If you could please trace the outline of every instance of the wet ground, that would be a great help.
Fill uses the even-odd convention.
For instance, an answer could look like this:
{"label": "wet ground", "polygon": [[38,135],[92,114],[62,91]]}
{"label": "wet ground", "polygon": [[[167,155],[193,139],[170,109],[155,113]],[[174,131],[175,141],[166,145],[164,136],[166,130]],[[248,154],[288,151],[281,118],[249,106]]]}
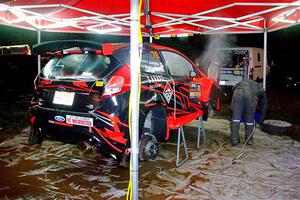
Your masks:
{"label": "wet ground", "polygon": [[[300,143],[287,137],[274,136],[264,133],[257,129],[255,131],[255,144],[251,146],[246,146],[245,152],[236,164],[232,164],[232,160],[239,152],[242,144],[232,148],[229,142],[229,122],[225,120],[210,119],[205,125],[207,140],[207,144],[200,150],[196,150],[196,134],[195,121],[185,128],[189,151],[190,159],[179,168],[175,168],[177,134],[173,134],[171,142],[161,145],[161,153],[155,161],[141,162],[139,170],[140,199],[300,199]],[[93,151],[84,151],[77,146],[54,141],[44,141],[42,145],[28,145],[27,140],[28,130],[24,130],[21,134],[0,137],[0,199],[125,199],[128,181],[128,170],[119,168],[111,159],[104,158]],[[242,142],[244,137],[243,130],[240,130]]]}

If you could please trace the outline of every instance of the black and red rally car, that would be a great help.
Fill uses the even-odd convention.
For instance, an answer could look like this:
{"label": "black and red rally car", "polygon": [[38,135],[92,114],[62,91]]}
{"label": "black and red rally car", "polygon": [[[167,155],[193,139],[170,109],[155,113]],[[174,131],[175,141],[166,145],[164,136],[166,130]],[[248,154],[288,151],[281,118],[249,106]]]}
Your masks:
{"label": "black and red rally car", "polygon": [[[45,66],[35,80],[36,93],[30,108],[30,112],[32,127],[29,138],[29,142],[34,144],[41,143],[43,138],[48,137],[69,140],[83,141],[95,147],[103,154],[117,159],[128,153],[130,147],[128,121],[128,111],[130,88],[129,56],[130,48],[128,44],[101,44],[84,41],[59,41],[42,43],[34,47],[34,52],[56,51],[53,57]],[[202,115],[207,116],[207,109],[210,104],[218,106],[217,95],[218,87],[215,80],[207,78],[188,58],[176,50],[166,47],[153,44],[143,44],[141,72],[140,114],[139,118],[140,136],[140,159],[145,160],[154,158],[158,153],[158,145],[157,140],[168,140],[170,135],[170,129],[175,129],[197,118]]]}

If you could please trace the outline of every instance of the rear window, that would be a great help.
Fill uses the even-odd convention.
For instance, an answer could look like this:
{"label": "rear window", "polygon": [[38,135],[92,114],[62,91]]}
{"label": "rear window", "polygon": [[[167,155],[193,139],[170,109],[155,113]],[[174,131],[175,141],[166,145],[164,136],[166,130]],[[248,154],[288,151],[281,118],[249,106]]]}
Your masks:
{"label": "rear window", "polygon": [[102,78],[119,65],[119,62],[111,56],[105,56],[88,53],[86,54],[70,54],[64,55],[60,57],[56,57],[50,60],[43,69],[41,73],[41,78],[52,79],[60,79],[62,80],[75,79],[82,80],[80,79],[94,80]]}

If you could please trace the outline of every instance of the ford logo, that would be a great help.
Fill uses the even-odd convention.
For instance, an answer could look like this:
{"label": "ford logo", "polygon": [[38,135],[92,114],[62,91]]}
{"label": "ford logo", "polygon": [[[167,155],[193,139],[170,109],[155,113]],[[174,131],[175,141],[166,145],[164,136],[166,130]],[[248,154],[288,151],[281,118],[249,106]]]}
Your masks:
{"label": "ford logo", "polygon": [[65,121],[65,117],[57,115],[57,116],[54,117],[55,120],[60,122],[64,122]]}
{"label": "ford logo", "polygon": [[61,91],[65,91],[67,89],[63,87],[58,87],[57,90]]}

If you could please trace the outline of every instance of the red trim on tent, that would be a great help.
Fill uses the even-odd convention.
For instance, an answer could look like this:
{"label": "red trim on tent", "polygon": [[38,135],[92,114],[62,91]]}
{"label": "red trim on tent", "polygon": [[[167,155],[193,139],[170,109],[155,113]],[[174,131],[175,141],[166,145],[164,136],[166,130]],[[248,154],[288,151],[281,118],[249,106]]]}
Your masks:
{"label": "red trim on tent", "polygon": [[[141,19],[142,26],[146,24],[146,13],[150,14],[150,18],[153,34],[164,35],[196,33],[212,34],[215,33],[256,33],[263,32],[264,24],[265,19],[267,22],[267,26],[269,31],[280,29],[297,24],[299,17],[299,11],[300,3],[295,0],[225,0],[221,1],[217,0],[195,0],[191,1],[171,0],[150,0],[150,12],[145,12]],[[130,19],[130,0],[102,0],[100,4],[98,0],[25,0],[23,1],[10,1],[9,4],[0,4],[0,23],[30,29],[41,29],[42,31],[65,32],[81,32],[102,33],[124,35],[129,35]],[[146,28],[142,28],[143,34],[148,35],[150,29]]]}

